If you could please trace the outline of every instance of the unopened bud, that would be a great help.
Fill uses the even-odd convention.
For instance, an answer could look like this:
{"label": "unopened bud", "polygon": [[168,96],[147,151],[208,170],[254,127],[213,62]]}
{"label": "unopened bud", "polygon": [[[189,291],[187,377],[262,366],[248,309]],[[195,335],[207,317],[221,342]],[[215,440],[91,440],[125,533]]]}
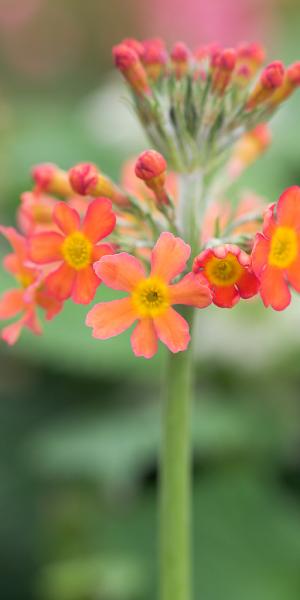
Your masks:
{"label": "unopened bud", "polygon": [[177,42],[174,46],[171,53],[171,57],[174,70],[176,78],[180,79],[187,74],[189,68],[190,52],[186,45],[182,42]]}
{"label": "unopened bud", "polygon": [[255,75],[259,68],[261,67],[265,60],[265,50],[260,43],[255,42],[253,43],[240,45],[237,52],[237,68],[240,68],[241,66],[245,66],[249,69],[250,77],[251,78]]}
{"label": "unopened bud", "polygon": [[54,164],[50,163],[44,163],[34,166],[31,173],[35,184],[35,191],[40,192],[48,192],[48,193],[65,197],[69,196],[72,192],[68,179],[67,173]]}
{"label": "unopened bud", "polygon": [[132,48],[125,44],[119,44],[113,48],[113,55],[116,67],[120,70],[127,81],[135,93],[142,96],[151,94],[147,74],[141,62],[137,53]]}
{"label": "unopened bud", "polygon": [[168,58],[166,50],[163,42],[159,39],[151,39],[143,41],[143,48],[142,61],[149,79],[154,82],[157,81],[162,74],[165,70],[165,66]]}
{"label": "unopened bud", "polygon": [[222,50],[220,53],[215,54],[212,59],[212,88],[215,93],[222,95],[225,91],[227,87],[231,80],[232,74],[235,67],[236,61],[236,51],[230,48]]}
{"label": "unopened bud", "polygon": [[99,172],[99,171],[95,165],[91,163],[80,163],[69,170],[69,180],[73,190],[78,194],[83,196],[88,195],[95,197],[104,196],[112,200],[116,204],[122,206],[129,206],[129,200],[113,182],[106,176]]}
{"label": "unopened bud", "polygon": [[271,97],[270,100],[271,105],[274,106],[279,104],[285,100],[294,92],[296,88],[300,86],[300,61],[294,63],[287,68],[285,74],[284,80],[282,84],[275,92]]}
{"label": "unopened bud", "polygon": [[263,71],[258,82],[253,90],[250,95],[247,104],[247,109],[250,110],[255,108],[261,104],[269,100],[274,93],[282,84],[284,80],[285,71],[283,63],[280,61],[274,61],[268,65]]}
{"label": "unopened bud", "polygon": [[169,204],[169,201],[167,193],[165,189],[167,164],[163,156],[155,150],[147,150],[138,157],[135,167],[135,173],[138,178],[143,180],[147,186],[153,191],[159,204]]}
{"label": "unopened bud", "polygon": [[143,54],[144,48],[142,43],[134,38],[126,38],[120,43],[123,45],[125,45],[130,48],[141,58]]}

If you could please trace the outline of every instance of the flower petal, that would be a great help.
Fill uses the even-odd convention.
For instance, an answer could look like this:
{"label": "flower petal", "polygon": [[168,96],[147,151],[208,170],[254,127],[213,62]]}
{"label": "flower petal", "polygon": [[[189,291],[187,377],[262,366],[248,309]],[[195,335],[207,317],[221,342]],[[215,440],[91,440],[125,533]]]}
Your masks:
{"label": "flower petal", "polygon": [[238,279],[237,285],[241,298],[246,299],[250,298],[257,294],[259,290],[260,283],[255,274],[247,269],[243,269],[243,274],[239,280]]}
{"label": "flower petal", "polygon": [[54,208],[53,215],[53,219],[57,225],[64,234],[68,235],[76,231],[80,228],[80,217],[77,211],[72,208],[64,202],[57,202]]}
{"label": "flower petal", "polygon": [[186,320],[170,306],[164,314],[154,319],[154,326],[159,339],[174,353],[186,350],[190,340],[189,326]]}
{"label": "flower petal", "polygon": [[65,263],[63,263],[60,267],[48,275],[45,281],[45,285],[48,292],[52,295],[59,301],[63,301],[71,296],[76,275],[76,271],[74,270]]}
{"label": "flower petal", "polygon": [[45,311],[45,319],[50,320],[55,316],[61,311],[63,307],[63,303],[57,300],[53,297],[48,294],[46,290],[42,289],[41,291],[36,291],[36,301],[39,306]]}
{"label": "flower petal", "polygon": [[7,272],[8,272],[14,275],[18,273],[20,266],[18,258],[16,254],[14,253],[10,253],[3,258],[3,266]]}
{"label": "flower petal", "polygon": [[300,258],[299,256],[296,260],[287,270],[288,279],[292,287],[299,293],[300,293]]}
{"label": "flower petal", "polygon": [[262,274],[261,281],[260,291],[262,299],[266,307],[270,306],[274,309],[280,311],[285,309],[290,304],[291,298],[290,290],[284,277],[284,272],[276,267],[272,267],[268,265]]}
{"label": "flower petal", "polygon": [[20,261],[24,261],[27,253],[26,242],[25,238],[21,235],[12,227],[0,226],[0,232],[4,235],[11,245],[14,250]]}
{"label": "flower petal", "polygon": [[202,309],[212,303],[212,294],[208,285],[204,285],[202,278],[191,273],[189,273],[179,282],[170,286],[169,287],[170,298],[171,304],[181,304],[195,306]]}
{"label": "flower petal", "polygon": [[93,299],[95,295],[97,288],[101,282],[94,271],[93,266],[88,266],[88,267],[77,272],[72,292],[72,299],[75,303],[84,304],[89,304]]}
{"label": "flower petal", "polygon": [[283,192],[278,201],[277,206],[277,221],[280,226],[286,226],[299,229],[300,227],[300,186],[292,186]]}
{"label": "flower petal", "polygon": [[0,319],[8,319],[15,316],[17,314],[24,308],[23,293],[21,289],[14,289],[4,292],[0,299]]}
{"label": "flower petal", "polygon": [[254,245],[251,256],[251,260],[252,268],[256,276],[260,277],[263,270],[266,266],[268,262],[268,258],[270,247],[270,241],[264,237],[261,233],[257,233]]}
{"label": "flower petal", "polygon": [[146,273],[142,264],[138,259],[126,253],[119,253],[121,254],[103,256],[100,261],[94,264],[95,271],[99,278],[109,287],[117,290],[130,291],[138,284],[140,280],[146,277]]}
{"label": "flower petal", "polygon": [[15,344],[18,340],[20,336],[22,330],[24,326],[24,322],[23,318],[18,320],[18,321],[7,326],[1,331],[1,338],[10,346]]}
{"label": "flower petal", "polygon": [[224,286],[220,287],[216,286],[213,291],[213,301],[215,305],[224,308],[231,308],[240,300],[240,295],[236,287],[234,285],[230,286]]}
{"label": "flower petal", "polygon": [[113,231],[116,223],[116,216],[112,209],[112,202],[107,198],[97,198],[90,203],[89,205],[84,219],[82,231],[93,243],[95,243],[107,236]]}
{"label": "flower petal", "polygon": [[115,253],[115,250],[112,244],[100,244],[93,247],[92,256],[92,261],[93,263],[99,260],[103,256],[108,255],[106,254],[111,255]]}
{"label": "flower petal", "polygon": [[93,328],[93,337],[100,339],[107,339],[116,336],[123,332],[131,326],[137,318],[130,298],[124,298],[109,302],[99,303],[92,308],[87,315],[86,320],[86,325]]}
{"label": "flower petal", "polygon": [[152,358],[157,352],[158,344],[157,335],[153,323],[152,319],[143,319],[138,323],[133,332],[131,336],[131,343],[133,351],[136,356],[142,356],[148,359]]}
{"label": "flower petal", "polygon": [[168,232],[163,232],[160,236],[156,244],[153,249],[151,257],[151,276],[156,276],[168,283],[176,276],[182,272],[186,265],[186,263],[189,258],[191,251],[190,246],[181,239]]}
{"label": "flower petal", "polygon": [[64,239],[62,235],[56,232],[44,232],[32,236],[29,240],[29,258],[34,262],[38,264],[44,264],[62,260],[62,256],[61,249]]}

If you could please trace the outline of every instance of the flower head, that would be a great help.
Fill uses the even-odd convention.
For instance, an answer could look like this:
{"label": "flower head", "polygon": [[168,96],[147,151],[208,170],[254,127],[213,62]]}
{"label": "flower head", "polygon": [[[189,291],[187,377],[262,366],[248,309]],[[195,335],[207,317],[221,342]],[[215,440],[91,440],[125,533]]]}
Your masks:
{"label": "flower head", "polygon": [[[40,265],[54,263],[54,269],[45,279],[46,288],[57,300],[62,301],[70,297],[77,303],[85,304],[90,302],[93,298],[100,281],[96,276],[92,264],[105,254],[109,254],[113,252],[112,246],[108,244],[99,244],[98,242],[110,234],[115,227],[116,217],[112,210],[111,200],[104,198],[99,198],[94,200],[89,204],[84,218],[81,225],[79,213],[64,203],[58,202],[55,206],[53,213],[53,219],[60,232],[46,232],[33,235],[29,240],[29,254],[32,261]],[[55,268],[55,263],[60,266]]]}
{"label": "flower head", "polygon": [[252,261],[253,269],[260,281],[260,294],[266,307],[270,306],[276,310],[283,310],[290,304],[291,298],[289,285],[300,293],[300,187],[294,186],[289,188],[280,196],[277,205],[273,204],[266,210],[263,227],[263,232],[257,234],[252,254]]}
{"label": "flower head", "polygon": [[234,244],[225,244],[215,247],[206,249],[195,258],[193,266],[193,274],[199,274],[207,281],[212,290],[214,304],[223,308],[231,308],[242,298],[246,299],[250,298],[258,293],[259,282],[251,269],[251,261],[249,255]]}
{"label": "flower head", "polygon": [[160,235],[151,255],[151,276],[147,276],[142,263],[134,257],[126,253],[103,257],[95,266],[95,271],[105,284],[114,289],[129,292],[129,296],[119,300],[98,304],[91,309],[87,316],[86,324],[93,328],[93,336],[99,339],[106,339],[117,335],[128,329],[134,322],[139,321],[131,337],[131,344],[135,355],[150,358],[157,352],[158,338],[173,352],[184,351],[187,347],[190,339],[188,322],[171,307],[175,304],[182,304],[203,308],[211,304],[211,294],[207,285],[191,273],[185,276],[177,283],[171,283],[185,268],[186,263],[190,255],[190,247],[179,238],[174,237],[171,233],[165,232]]}
{"label": "flower head", "polygon": [[45,290],[43,272],[39,269],[28,265],[29,261],[26,238],[19,234],[14,228],[1,226],[0,231],[7,239],[13,248],[13,252],[5,257],[3,263],[6,270],[14,276],[18,284],[17,288],[6,291],[0,298],[0,319],[10,319],[19,315],[18,319],[4,328],[1,333],[1,337],[10,345],[16,343],[24,327],[28,328],[36,334],[41,334],[41,325],[37,315],[37,307],[42,308],[45,312],[46,319],[51,319],[62,309],[62,304],[48,294],[46,288]]}

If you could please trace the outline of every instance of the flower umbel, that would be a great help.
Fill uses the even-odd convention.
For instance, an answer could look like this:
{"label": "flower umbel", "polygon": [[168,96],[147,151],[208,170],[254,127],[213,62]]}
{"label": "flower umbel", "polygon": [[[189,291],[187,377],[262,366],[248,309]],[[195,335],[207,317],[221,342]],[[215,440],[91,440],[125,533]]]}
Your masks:
{"label": "flower umbel", "polygon": [[145,269],[140,261],[126,253],[104,257],[95,264],[95,271],[104,283],[111,288],[128,292],[129,296],[120,300],[98,304],[91,309],[87,316],[86,324],[93,328],[93,336],[100,339],[106,339],[119,334],[126,330],[136,321],[139,321],[131,337],[131,345],[135,355],[150,358],[157,352],[158,338],[173,352],[178,352],[186,349],[190,339],[188,322],[171,307],[175,304],[181,304],[203,308],[211,304],[211,292],[205,282],[190,273],[186,275],[177,284],[172,281],[185,269],[186,263],[190,255],[190,247],[179,238],[175,237],[170,233],[166,232],[161,234],[151,254],[151,269],[150,276],[146,275]]}

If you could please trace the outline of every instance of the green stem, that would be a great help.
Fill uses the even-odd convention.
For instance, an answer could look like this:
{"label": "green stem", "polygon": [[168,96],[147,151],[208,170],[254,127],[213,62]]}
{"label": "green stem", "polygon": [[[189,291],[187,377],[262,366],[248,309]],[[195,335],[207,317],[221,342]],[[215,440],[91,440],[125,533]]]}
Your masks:
{"label": "green stem", "polygon": [[166,386],[163,413],[163,441],[161,465],[161,600],[191,600],[191,575],[190,522],[191,500],[191,459],[190,434],[191,350],[176,354],[168,353],[166,369]]}

